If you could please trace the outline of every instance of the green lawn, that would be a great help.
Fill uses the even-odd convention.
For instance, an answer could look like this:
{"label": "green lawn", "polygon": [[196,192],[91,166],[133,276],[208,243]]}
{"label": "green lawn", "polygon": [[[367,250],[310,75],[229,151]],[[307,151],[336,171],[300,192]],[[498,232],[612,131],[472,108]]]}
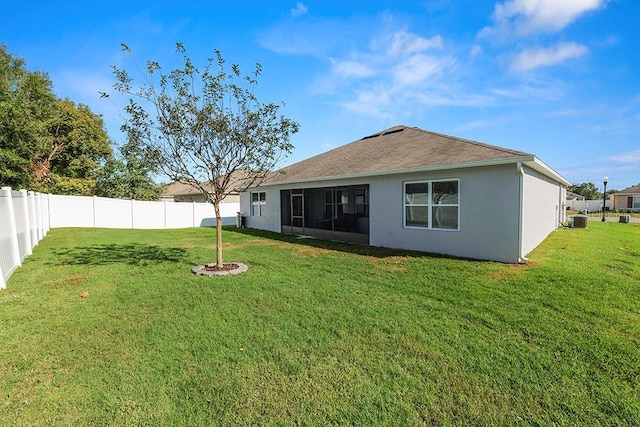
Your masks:
{"label": "green lawn", "polygon": [[211,278],[192,276],[190,267],[214,259],[214,229],[150,231],[132,230],[54,229],[0,291],[0,425],[327,425],[640,425],[640,225],[590,222],[588,229],[559,229],[529,256],[531,263],[525,266],[463,260],[295,238],[253,231],[224,230],[225,260],[248,263],[249,271],[243,275]]}

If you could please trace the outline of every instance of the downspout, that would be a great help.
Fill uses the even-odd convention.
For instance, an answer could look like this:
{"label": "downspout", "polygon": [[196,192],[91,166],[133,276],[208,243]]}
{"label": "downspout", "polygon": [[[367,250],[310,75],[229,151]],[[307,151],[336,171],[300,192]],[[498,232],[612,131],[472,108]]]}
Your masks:
{"label": "downspout", "polygon": [[518,263],[525,264],[530,261],[524,256],[523,251],[523,239],[524,227],[523,223],[524,209],[524,170],[522,162],[517,162],[517,170],[519,178],[519,204],[518,227]]}

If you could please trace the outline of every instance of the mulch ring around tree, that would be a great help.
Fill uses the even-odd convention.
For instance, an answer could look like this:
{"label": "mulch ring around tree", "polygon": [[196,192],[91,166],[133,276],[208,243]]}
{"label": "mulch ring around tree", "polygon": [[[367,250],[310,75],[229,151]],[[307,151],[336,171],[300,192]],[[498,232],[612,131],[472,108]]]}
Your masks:
{"label": "mulch ring around tree", "polygon": [[228,263],[223,263],[223,268],[218,268],[215,263],[206,264],[202,265],[198,265],[192,268],[192,272],[197,275],[208,276],[214,276],[235,275],[243,273],[247,271],[248,266],[244,264],[235,262],[230,262]]}

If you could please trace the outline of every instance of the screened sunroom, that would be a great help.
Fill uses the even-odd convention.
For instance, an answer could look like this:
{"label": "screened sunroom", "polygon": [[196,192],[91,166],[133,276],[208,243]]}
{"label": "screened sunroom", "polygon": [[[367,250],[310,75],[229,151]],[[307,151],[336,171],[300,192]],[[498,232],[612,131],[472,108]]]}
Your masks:
{"label": "screened sunroom", "polygon": [[369,185],[364,185],[351,186],[312,188],[284,190],[280,191],[282,232],[286,234],[305,235],[327,239],[366,244],[369,244]]}

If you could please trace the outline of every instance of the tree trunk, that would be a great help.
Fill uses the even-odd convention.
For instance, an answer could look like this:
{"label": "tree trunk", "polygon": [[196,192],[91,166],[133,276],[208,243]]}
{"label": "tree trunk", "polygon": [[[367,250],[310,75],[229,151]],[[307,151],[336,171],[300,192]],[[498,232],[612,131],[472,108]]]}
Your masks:
{"label": "tree trunk", "polygon": [[214,207],[216,218],[216,268],[223,268],[222,245],[222,223],[223,221],[220,212],[219,202],[214,203]]}

